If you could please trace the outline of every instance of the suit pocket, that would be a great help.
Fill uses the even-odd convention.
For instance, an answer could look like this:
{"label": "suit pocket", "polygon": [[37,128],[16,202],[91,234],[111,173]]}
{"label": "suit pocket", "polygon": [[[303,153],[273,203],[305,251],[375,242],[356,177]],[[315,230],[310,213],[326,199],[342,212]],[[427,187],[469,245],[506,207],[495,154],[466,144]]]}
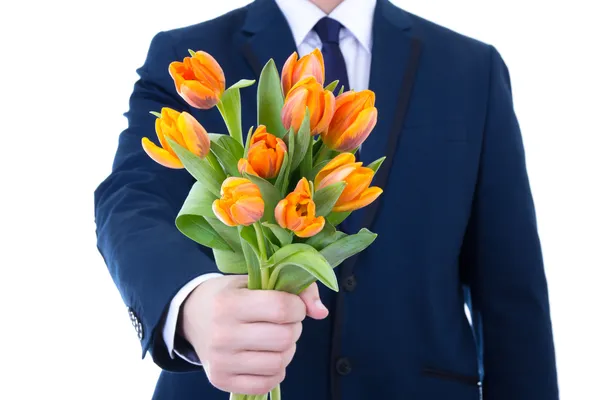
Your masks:
{"label": "suit pocket", "polygon": [[480,380],[478,376],[468,375],[461,374],[445,370],[436,369],[436,368],[427,367],[422,369],[422,373],[424,376],[457,382],[472,386],[478,387],[481,385]]}

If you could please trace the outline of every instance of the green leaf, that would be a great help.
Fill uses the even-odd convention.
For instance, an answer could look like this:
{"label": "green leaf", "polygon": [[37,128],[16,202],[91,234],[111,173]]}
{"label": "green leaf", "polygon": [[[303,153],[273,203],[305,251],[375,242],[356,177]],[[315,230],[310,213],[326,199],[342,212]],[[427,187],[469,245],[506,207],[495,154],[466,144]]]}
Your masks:
{"label": "green leaf", "polygon": [[281,112],[283,107],[284,101],[280,78],[274,61],[272,59],[267,62],[260,75],[257,92],[258,110],[258,123],[266,126],[268,132],[273,134],[282,139],[286,132],[283,125],[281,117]]}
{"label": "green leaf", "polygon": [[202,182],[197,181],[193,185],[179,213],[179,216],[189,214],[203,216],[214,217],[212,206],[213,203],[218,197],[208,190],[206,188]]}
{"label": "green leaf", "polygon": [[256,82],[255,80],[241,79],[230,87],[229,89],[240,89],[245,88],[251,86]]}
{"label": "green leaf", "polygon": [[323,160],[315,165],[312,169],[307,179],[314,181],[318,173],[319,172],[328,164],[330,160]]}
{"label": "green leaf", "polygon": [[241,144],[243,144],[243,141],[241,127],[241,101],[239,88],[231,87],[224,91],[218,104],[217,107],[220,112],[227,127],[228,131],[232,138],[233,138]]}
{"label": "green leaf", "polygon": [[327,85],[324,89],[329,91],[334,92],[334,91],[337,87],[339,83],[339,80],[336,80]]}
{"label": "green leaf", "polygon": [[248,272],[246,261],[243,252],[236,252],[213,249],[213,254],[218,268],[222,273],[235,274],[247,274]]}
{"label": "green leaf", "polygon": [[214,217],[205,216],[206,221],[210,224],[215,231],[221,236],[233,250],[237,252],[241,252],[240,238],[237,231],[237,227],[231,227],[224,224],[218,219]]}
{"label": "green leaf", "polygon": [[346,186],[346,182],[342,181],[327,186],[323,188],[316,191],[313,199],[315,203],[316,207],[316,216],[327,216],[331,211],[338,200],[343,191]]}
{"label": "green leaf", "polygon": [[284,157],[281,168],[276,180],[275,185],[276,189],[280,192],[283,197],[284,195],[285,197],[289,183],[290,163],[287,151],[284,155]]}
{"label": "green leaf", "polygon": [[327,222],[322,231],[304,242],[319,251],[334,242],[347,235],[340,231],[336,231],[335,227]]}
{"label": "green leaf", "polygon": [[313,161],[313,148],[315,141],[311,136],[309,143],[306,153],[302,160],[300,164],[300,175],[304,177],[308,177],[311,173]]}
{"label": "green leaf", "polygon": [[276,237],[278,245],[282,247],[291,243],[293,239],[293,233],[281,227],[277,224],[268,223],[266,222],[261,223],[265,229],[262,231],[270,232]]}
{"label": "green leaf", "polygon": [[184,215],[179,215],[176,219],[176,226],[183,234],[197,243],[207,247],[230,251],[233,250],[229,245],[207,221],[205,218],[199,215],[186,214]]}
{"label": "green leaf", "polygon": [[273,267],[269,281],[269,289],[282,290],[293,288],[293,279],[298,276],[297,270],[305,271],[334,291],[338,291],[337,278],[331,267],[320,253],[312,247],[308,245],[300,243],[294,243],[281,248],[268,260],[268,264]]}
{"label": "green leaf", "polygon": [[345,220],[351,213],[352,212],[331,212],[326,218],[328,222],[335,226],[337,226]]}
{"label": "green leaf", "polygon": [[338,93],[338,96],[344,93],[344,89],[345,89],[343,85],[342,85]]}
{"label": "green leaf", "polygon": [[[325,256],[332,268],[337,267],[342,261],[351,256],[360,252],[370,245],[377,235],[372,233],[363,228],[358,234],[350,236],[345,236],[340,232],[336,232],[336,236],[342,236],[320,252]],[[284,277],[279,278],[275,289],[297,294],[301,293],[307,287],[317,279],[304,270],[296,269],[287,273]]]}
{"label": "green leaf", "polygon": [[[262,288],[261,278],[260,263],[259,259],[251,245],[243,238],[241,240],[241,244],[243,252],[247,267],[248,279],[248,289],[255,290]],[[241,234],[242,227],[238,227]]]}
{"label": "green leaf", "polygon": [[385,156],[376,160],[367,166],[367,168],[372,169],[376,174],[377,172],[384,161],[386,157]]}
{"label": "green leaf", "polygon": [[243,158],[247,158],[248,152],[249,151],[252,134],[254,127],[251,127],[248,132],[244,149]]}
{"label": "green leaf", "polygon": [[241,144],[231,137],[227,135],[217,134],[209,134],[211,141],[211,149],[220,162],[225,168],[228,175],[240,177],[237,166],[239,160],[243,157],[244,150]]}
{"label": "green leaf", "polygon": [[282,198],[281,193],[269,182],[257,176],[245,173],[244,177],[248,179],[259,187],[265,206],[263,218],[262,220],[268,222],[275,223],[274,210],[277,204]]}
{"label": "green leaf", "polygon": [[329,245],[320,251],[321,255],[323,255],[330,265],[334,268],[339,265],[348,258],[366,249],[376,238],[377,234],[371,232],[367,229],[363,228],[356,234],[346,236]]}
{"label": "green leaf", "polygon": [[240,226],[238,229],[240,237],[248,243],[252,248],[258,258],[260,259],[260,251],[257,240],[255,229],[251,226]]}
{"label": "green leaf", "polygon": [[305,157],[307,150],[312,139],[310,128],[310,113],[308,107],[307,107],[305,112],[305,116],[299,130],[296,134],[294,139],[295,143],[292,160],[292,165],[291,172],[295,171]]}
{"label": "green leaf", "polygon": [[161,118],[162,117],[161,113],[153,111],[150,111],[149,113],[154,116],[158,118]]}
{"label": "green leaf", "polygon": [[196,53],[196,52],[190,49],[188,49],[188,53],[189,51],[190,56],[194,57]]}
{"label": "green leaf", "polygon": [[222,171],[220,173],[214,169],[206,158],[200,158],[185,148],[181,146],[175,141],[167,137],[167,140],[169,144],[183,164],[186,169],[196,180],[200,182],[211,192],[216,196],[220,196],[220,189],[224,178]]}

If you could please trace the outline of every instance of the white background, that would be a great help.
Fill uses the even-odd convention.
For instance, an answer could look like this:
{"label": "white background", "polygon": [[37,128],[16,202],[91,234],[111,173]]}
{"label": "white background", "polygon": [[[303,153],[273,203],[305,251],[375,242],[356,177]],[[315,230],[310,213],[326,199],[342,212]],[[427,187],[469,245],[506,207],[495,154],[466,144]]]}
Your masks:
{"label": "white background", "polygon": [[[125,127],[124,113],[137,69],[144,60],[152,36],[159,31],[197,23],[247,3],[243,1],[180,0],[176,2],[140,0],[10,2],[10,6],[3,5],[0,20],[0,98],[2,146],[0,150],[0,232],[0,399],[149,399],[159,370],[148,359],[140,361],[141,350],[124,305],[94,245],[93,190],[108,174],[119,134]],[[597,379],[600,371],[599,283],[600,171],[599,153],[600,71],[600,27],[594,1],[557,1],[395,0],[401,7],[465,34],[496,45],[510,68],[516,107],[526,143],[529,171],[536,203],[550,292],[562,398],[569,400],[600,398]]]}

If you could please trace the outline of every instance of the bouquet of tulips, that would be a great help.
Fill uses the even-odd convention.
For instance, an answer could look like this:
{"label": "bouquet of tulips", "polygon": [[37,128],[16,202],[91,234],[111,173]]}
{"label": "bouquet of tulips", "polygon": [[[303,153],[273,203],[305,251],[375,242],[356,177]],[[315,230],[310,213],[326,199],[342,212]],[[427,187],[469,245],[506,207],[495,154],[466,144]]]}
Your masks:
{"label": "bouquet of tulips", "polygon": [[[354,234],[348,234],[336,229],[351,212],[371,204],[382,192],[382,188],[369,186],[384,158],[379,159],[365,167],[355,159],[355,152],[374,128],[377,118],[374,93],[368,90],[359,92],[338,90],[336,98],[337,81],[324,87],[325,73],[322,55],[318,49],[299,59],[296,53],[291,55],[284,66],[280,77],[273,59],[266,64],[260,76],[257,91],[258,108],[256,129],[251,128],[244,141],[242,133],[240,90],[255,84],[253,80],[241,80],[226,89],[224,73],[216,60],[206,52],[190,50],[190,57],[171,63],[168,69],[178,93],[190,106],[199,109],[219,108],[229,134],[208,133],[191,114],[167,108],[151,113],[157,117],[155,127],[160,147],[144,137],[142,147],[152,159],[168,168],[185,168],[196,180],[175,221],[179,230],[190,239],[212,249],[217,266],[222,273],[248,274],[248,289],[279,290],[297,294],[317,280],[334,291],[339,290],[333,269],[349,257],[367,248],[377,236],[365,228]],[[267,399],[267,395],[255,396],[232,394],[231,399]],[[280,400],[281,394],[278,386],[270,394],[271,399]]]}

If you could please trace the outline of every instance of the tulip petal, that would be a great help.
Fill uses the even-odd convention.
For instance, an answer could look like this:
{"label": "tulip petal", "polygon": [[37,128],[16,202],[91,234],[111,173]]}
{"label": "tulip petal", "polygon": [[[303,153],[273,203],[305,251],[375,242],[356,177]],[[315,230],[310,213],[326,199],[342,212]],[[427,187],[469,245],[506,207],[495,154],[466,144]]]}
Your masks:
{"label": "tulip petal", "polygon": [[187,80],[181,84],[179,92],[180,96],[191,106],[200,109],[209,109],[213,107],[218,103],[219,99],[214,91],[197,81]]}
{"label": "tulip petal", "polygon": [[317,188],[317,190],[326,187],[320,183],[324,178],[338,168],[342,166],[350,164],[354,164],[355,160],[354,154],[350,153],[342,153],[335,157],[320,170],[316,176],[314,183]]}
{"label": "tulip petal", "polygon": [[186,147],[190,152],[204,159],[210,150],[210,139],[207,132],[204,128],[193,116],[186,112],[182,112],[177,120],[177,127],[183,138]]}
{"label": "tulip petal", "polygon": [[212,203],[212,208],[213,212],[218,219],[224,224],[228,226],[236,226],[237,224],[233,220],[226,210],[226,207],[224,207],[220,204],[224,201],[217,199]]}
{"label": "tulip petal", "polygon": [[305,115],[307,100],[309,94],[307,89],[303,87],[297,87],[295,86],[289,93],[284,104],[282,111],[282,121],[286,130],[293,128],[296,133],[299,130]]}
{"label": "tulip petal", "polygon": [[341,212],[354,211],[364,207],[370,204],[374,201],[380,196],[383,191],[380,187],[371,187],[366,190],[356,199],[351,202],[338,206],[337,205],[333,208],[332,212]]}
{"label": "tulip petal", "polygon": [[345,179],[347,185],[335,205],[341,205],[352,201],[361,196],[361,195],[370,185],[374,176],[375,172],[369,168],[363,167],[358,168]]}
{"label": "tulip petal", "polygon": [[184,76],[185,72],[185,68],[184,63],[177,61],[170,63],[168,69],[170,75],[174,81],[176,89],[179,93],[180,88],[182,84],[186,79]]}
{"label": "tulip petal", "polygon": [[238,162],[237,166],[238,170],[241,174],[245,173],[253,175],[258,176],[258,175],[251,165],[248,161],[249,160],[241,158]]}
{"label": "tulip petal", "polygon": [[247,226],[259,220],[264,215],[264,202],[262,198],[254,196],[242,196],[230,207],[231,217],[237,224]]}
{"label": "tulip petal", "polygon": [[284,65],[282,71],[281,80],[284,97],[285,95],[286,97],[293,84],[292,77],[296,63],[298,59],[298,55],[296,51],[289,56]]}
{"label": "tulip petal", "polygon": [[184,168],[184,167],[180,160],[175,156],[166,150],[159,147],[149,140],[148,138],[144,137],[142,140],[142,146],[144,150],[148,155],[152,159],[156,162],[168,168],[176,169],[180,169]]}
{"label": "tulip petal", "polygon": [[333,146],[337,151],[349,151],[357,148],[366,140],[376,125],[377,119],[377,108],[372,107],[361,111],[356,119],[335,142]]}
{"label": "tulip petal", "polygon": [[311,237],[319,233],[323,228],[325,224],[325,220],[323,216],[319,216],[311,221],[312,222],[303,229],[299,231],[295,231],[295,234],[299,237],[306,238]]}
{"label": "tulip petal", "polygon": [[287,207],[289,202],[287,198],[283,198],[285,199],[280,200],[274,210],[275,218],[280,227],[285,228],[283,229],[287,228],[286,220],[285,215]]}
{"label": "tulip petal", "polygon": [[304,176],[297,184],[293,192],[297,194],[307,196],[312,199],[312,196],[309,182],[308,181]]}
{"label": "tulip petal", "polygon": [[195,69],[199,68],[199,69],[205,77],[210,83],[210,87],[216,89],[219,95],[225,90],[226,85],[224,73],[219,63],[215,60],[213,56],[206,52],[202,51],[197,51],[191,61],[192,67]]}
{"label": "tulip petal", "polygon": [[330,124],[334,114],[335,106],[335,97],[333,93],[329,91],[323,91],[323,113],[319,122],[312,131],[312,135],[316,135],[326,131]]}

